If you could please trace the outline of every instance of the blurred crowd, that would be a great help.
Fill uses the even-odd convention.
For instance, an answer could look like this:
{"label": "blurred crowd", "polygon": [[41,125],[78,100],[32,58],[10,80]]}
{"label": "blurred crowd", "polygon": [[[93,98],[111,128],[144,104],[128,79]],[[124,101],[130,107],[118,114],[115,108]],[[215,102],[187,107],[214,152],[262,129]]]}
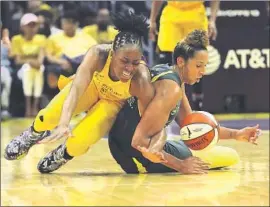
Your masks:
{"label": "blurred crowd", "polygon": [[3,120],[11,116],[18,117],[33,117],[38,113],[39,109],[45,107],[49,102],[58,92],[57,82],[60,75],[70,76],[74,74],[82,59],[87,50],[93,45],[103,43],[110,43],[114,38],[117,32],[111,24],[110,12],[115,10],[119,11],[127,9],[135,10],[140,7],[140,12],[150,12],[145,2],[134,5],[128,2],[94,1],[89,2],[53,1],[42,2],[41,0],[31,0],[29,1],[7,1],[1,2],[1,31],[9,31],[8,35],[11,40],[10,48],[1,42],[1,98],[2,102],[1,115]]}
{"label": "blurred crowd", "polygon": [[[124,10],[132,10],[136,13],[141,13],[148,17],[150,25],[149,36],[150,40],[148,43],[148,36],[144,39],[147,46],[143,45],[144,50],[148,52],[148,57],[149,65],[152,65],[153,60],[158,63],[170,63],[172,61],[171,54],[175,44],[181,39],[187,35],[188,31],[198,28],[208,29],[212,35],[212,39],[216,38],[217,34],[215,22],[218,6],[210,6],[212,17],[210,14],[208,27],[204,15],[202,20],[199,14],[203,14],[205,10],[201,3],[193,1],[180,4],[176,1],[167,2],[137,1],[52,1],[31,0],[27,1],[1,1],[1,34],[5,33],[11,40],[9,47],[1,42],[1,114],[2,120],[11,117],[32,117],[36,115],[40,108],[44,108],[55,95],[59,92],[57,84],[60,75],[70,76],[76,73],[77,68],[81,62],[84,55],[92,45],[103,43],[110,43],[114,38],[117,32],[111,24],[110,16],[112,12],[120,12]],[[201,110],[204,95],[202,89],[202,81],[194,86],[190,94],[192,94],[191,101],[195,110]],[[152,4],[160,4],[162,12],[154,11]],[[270,3],[266,2],[266,9],[269,18]],[[175,9],[180,6],[184,15]],[[149,52],[156,50],[158,55],[153,56],[154,52]],[[176,15],[188,17],[181,19]],[[198,13],[198,4],[202,11]],[[171,4],[169,9],[165,4]],[[196,18],[198,25],[194,24]],[[164,48],[169,46],[170,44],[172,48]]]}

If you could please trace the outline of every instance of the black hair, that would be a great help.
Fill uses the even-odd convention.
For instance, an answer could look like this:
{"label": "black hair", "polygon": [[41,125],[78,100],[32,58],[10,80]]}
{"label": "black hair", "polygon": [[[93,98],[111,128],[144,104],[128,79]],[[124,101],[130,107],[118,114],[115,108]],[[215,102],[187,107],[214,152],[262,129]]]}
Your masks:
{"label": "black hair", "polygon": [[76,10],[68,10],[64,12],[64,13],[61,17],[61,19],[69,19],[73,21],[73,23],[74,23],[78,22],[78,18],[79,18],[77,14]]}
{"label": "black hair", "polygon": [[178,43],[177,44],[175,48],[174,47],[173,58],[174,64],[178,63],[177,62],[177,58],[180,57],[185,58],[183,59],[188,60],[190,58],[194,57],[196,51],[203,50],[207,50],[207,46],[209,45],[209,41],[208,36],[206,31],[202,30],[197,30],[197,29],[189,33],[185,39]]}
{"label": "black hair", "polygon": [[120,31],[119,32],[116,36],[113,42],[113,50],[115,51],[120,48],[128,44],[132,44],[137,45],[142,51],[142,38],[146,33],[147,35],[148,27],[147,19],[145,16],[141,15],[136,15],[132,12],[128,10],[117,14],[113,14],[112,16],[112,20],[116,30]]}
{"label": "black hair", "polygon": [[45,10],[40,10],[36,12],[35,11],[35,15],[40,16],[38,15],[44,16],[44,17],[49,19],[51,22],[53,19],[53,15],[51,11]]}

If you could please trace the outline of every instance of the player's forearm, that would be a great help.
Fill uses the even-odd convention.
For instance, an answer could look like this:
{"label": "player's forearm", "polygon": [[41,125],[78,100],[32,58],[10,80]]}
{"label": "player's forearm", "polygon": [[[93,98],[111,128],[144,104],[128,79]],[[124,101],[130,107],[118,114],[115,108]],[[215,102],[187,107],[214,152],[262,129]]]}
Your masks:
{"label": "player's forearm", "polygon": [[59,123],[59,125],[64,125],[68,126],[72,117],[73,111],[74,111],[77,104],[77,100],[79,96],[79,89],[78,87],[73,85],[63,105],[62,111]]}
{"label": "player's forearm", "polygon": [[[192,109],[190,105],[186,95],[184,93],[183,96],[180,106],[180,108],[178,114],[176,118],[176,121],[179,126],[180,127],[181,127],[181,123],[182,123],[185,117],[192,113]],[[184,88],[183,90],[185,90]]]}
{"label": "player's forearm", "polygon": [[216,20],[217,14],[219,10],[220,6],[220,1],[218,0],[212,0],[214,1],[210,1],[210,7],[211,11],[210,18],[209,20],[215,22]]}
{"label": "player's forearm", "polygon": [[[149,150],[160,151],[162,150],[164,145],[165,145],[166,139],[167,137],[164,129],[161,130],[153,136],[149,136],[149,133],[146,133],[138,127],[135,132],[132,139],[132,143],[131,144],[133,148],[137,149],[139,146],[142,147],[148,148]],[[151,130],[148,131],[151,132]],[[151,134],[153,134],[152,132]]]}
{"label": "player's forearm", "polygon": [[132,139],[131,146],[136,149],[138,149],[139,146],[142,147],[148,148],[150,144],[151,140],[150,137],[144,135],[144,133],[136,132],[135,130],[135,133]]}
{"label": "player's forearm", "polygon": [[[139,145],[141,147],[149,148],[149,147],[152,141],[153,143],[151,144],[156,144],[162,137],[163,133],[162,135],[161,132],[165,124],[162,122],[164,122],[162,118],[155,122],[147,120],[148,121],[144,121],[143,118],[145,118],[147,111],[146,111],[135,131],[132,139],[131,146],[136,149],[138,149]],[[154,139],[153,141],[153,137],[154,135]]]}
{"label": "player's forearm", "polygon": [[[166,140],[164,142],[164,137],[166,138],[166,136],[164,132],[159,132],[158,134],[154,136],[150,139],[141,139],[141,141],[139,142],[132,142],[132,145],[136,150],[138,146],[148,148],[149,151],[155,151],[162,152],[164,156],[164,159],[168,162],[164,163],[160,163],[166,166],[179,172],[181,172],[183,164],[182,163],[183,161],[170,154],[169,154],[163,150]],[[149,159],[148,157],[145,158]],[[143,152],[142,155],[144,155]],[[164,131],[163,129],[162,131]]]}
{"label": "player's forearm", "polygon": [[155,23],[158,15],[162,6],[163,2],[164,1],[152,1],[152,5],[150,17],[150,23]]}
{"label": "player's forearm", "polygon": [[181,160],[170,154],[169,154],[163,150],[162,152],[164,155],[164,157],[167,162],[165,163],[160,163],[168,167],[177,171],[178,172],[182,172],[183,164],[183,160]]}
{"label": "player's forearm", "polygon": [[72,117],[72,115],[77,105],[79,98],[81,97],[85,90],[87,86],[87,84],[78,80],[76,80],[76,77],[75,77],[68,95],[63,105],[62,111],[59,123],[59,125],[67,125],[69,124]]}
{"label": "player's forearm", "polygon": [[148,148],[151,151],[160,151],[158,152],[162,151],[167,139],[167,137],[165,131],[166,130],[162,130],[162,131],[158,133],[151,138],[151,140],[150,144]]}
{"label": "player's forearm", "polygon": [[219,135],[219,139],[235,139],[237,135],[237,132],[240,130],[228,128],[224,127],[220,127]]}

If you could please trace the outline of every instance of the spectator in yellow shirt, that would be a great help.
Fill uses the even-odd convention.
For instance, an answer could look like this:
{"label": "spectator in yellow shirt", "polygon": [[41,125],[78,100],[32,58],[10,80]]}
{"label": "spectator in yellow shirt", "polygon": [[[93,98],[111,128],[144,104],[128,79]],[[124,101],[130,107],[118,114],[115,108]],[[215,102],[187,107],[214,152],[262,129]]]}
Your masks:
{"label": "spectator in yellow shirt", "polygon": [[111,43],[114,39],[117,33],[118,33],[110,23],[110,14],[108,9],[104,8],[103,8],[98,11],[97,20],[97,24],[95,24],[88,26],[84,27],[82,31],[86,34],[90,35],[91,36],[100,44],[107,43]]}
{"label": "spectator in yellow shirt", "polygon": [[[22,34],[14,36],[11,43],[11,52],[15,60],[15,64],[21,67],[18,73],[22,80],[24,94],[26,102],[26,106],[25,117],[34,116],[38,113],[39,109],[39,105],[40,99],[42,93],[44,80],[43,75],[44,68],[43,63],[45,54],[44,53],[44,48],[46,44],[46,36],[37,34],[38,30],[38,20],[37,16],[31,13],[26,13],[28,14],[23,15],[20,21],[20,23]],[[32,106],[31,102],[31,97],[34,96],[34,102]]]}
{"label": "spectator in yellow shirt", "polygon": [[57,88],[57,81],[60,74],[67,76],[69,76],[75,73],[85,54],[89,48],[97,43],[92,37],[83,33],[77,30],[79,24],[77,15],[75,11],[66,11],[61,18],[61,23],[62,31],[49,37],[47,46],[46,51],[47,59],[50,65],[47,68],[47,78],[48,84],[50,88]]}

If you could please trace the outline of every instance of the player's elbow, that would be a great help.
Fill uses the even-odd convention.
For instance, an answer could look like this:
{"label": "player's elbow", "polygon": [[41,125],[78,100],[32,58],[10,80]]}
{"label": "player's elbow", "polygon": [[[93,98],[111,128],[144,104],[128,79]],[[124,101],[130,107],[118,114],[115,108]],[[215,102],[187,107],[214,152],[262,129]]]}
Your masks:
{"label": "player's elbow", "polygon": [[138,149],[138,146],[140,146],[140,141],[134,137],[132,140],[131,145],[133,148]]}
{"label": "player's elbow", "polygon": [[142,136],[138,137],[139,136],[134,136],[132,140],[131,145],[133,148],[138,149],[138,147],[148,147],[146,143],[145,142],[144,138]]}

